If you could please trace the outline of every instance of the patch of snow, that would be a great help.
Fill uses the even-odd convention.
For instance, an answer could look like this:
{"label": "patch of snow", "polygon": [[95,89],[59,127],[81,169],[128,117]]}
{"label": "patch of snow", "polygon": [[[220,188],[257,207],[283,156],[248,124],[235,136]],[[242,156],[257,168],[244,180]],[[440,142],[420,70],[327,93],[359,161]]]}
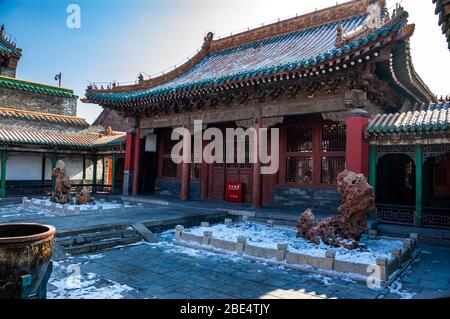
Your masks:
{"label": "patch of snow", "polygon": [[[29,220],[42,217],[50,217],[71,215],[80,213],[89,213],[99,211],[99,205],[104,209],[102,210],[114,209],[129,208],[134,206],[119,204],[120,203],[104,202],[97,201],[97,205],[68,205],[66,210],[62,209],[65,207],[61,204],[56,204],[53,209],[51,199],[40,200],[36,199],[32,199],[32,206],[25,206],[21,204],[11,205],[5,205],[0,208],[0,222],[10,222],[20,220]],[[45,206],[41,207],[41,201],[45,201]],[[75,211],[75,207],[79,207],[80,211]]]}
{"label": "patch of snow", "polygon": [[416,294],[417,293],[412,290],[408,289],[403,289],[403,286],[401,282],[398,279],[392,283],[388,288],[389,288],[389,292],[392,293],[399,295],[401,298],[402,299],[412,299]]}
{"label": "patch of snow", "polygon": [[[110,209],[116,209],[126,207],[126,208],[131,207],[133,207],[129,205],[125,205],[117,203],[96,201],[95,205],[88,204],[82,205],[67,205],[67,209],[75,212],[75,208],[78,207],[80,208],[80,211],[89,210],[98,210],[100,206],[101,207],[105,210]],[[49,210],[51,209],[51,205],[53,204],[50,199],[46,199],[42,201],[44,201],[46,206],[48,206]],[[56,203],[55,206],[56,208],[61,209],[65,206],[64,205]],[[33,202],[32,200],[32,203],[37,204],[41,204],[42,200],[39,202]]]}
{"label": "patch of snow", "polygon": [[93,254],[91,255],[81,256],[80,258],[88,259],[92,260],[99,259],[105,257],[105,255],[103,254]]}
{"label": "patch of snow", "polygon": [[326,286],[330,286],[330,285],[334,284],[333,279],[329,277],[318,274],[310,274],[312,275],[307,275],[307,277],[312,278],[321,282]]}
{"label": "patch of snow", "polygon": [[278,244],[288,244],[288,251],[318,257],[324,257],[327,251],[334,251],[337,260],[367,264],[375,264],[377,258],[390,258],[392,249],[397,248],[401,248],[403,244],[401,240],[390,240],[384,239],[370,240],[364,237],[361,241],[361,247],[354,250],[348,250],[342,247],[336,248],[324,244],[316,245],[303,238],[296,238],[296,228],[277,226],[269,226],[246,221],[232,224],[219,224],[206,227],[201,226],[187,229],[183,231],[199,236],[203,236],[204,231],[213,231],[213,238],[231,241],[236,241],[239,235],[247,237],[247,242],[252,245],[262,247],[276,249]]}
{"label": "patch of snow", "polygon": [[47,299],[120,299],[124,298],[124,294],[134,290],[134,289],[126,285],[121,284],[108,279],[103,278],[93,273],[75,275],[68,276],[64,273],[63,266],[54,262],[55,272],[48,283],[55,288],[47,293]]}

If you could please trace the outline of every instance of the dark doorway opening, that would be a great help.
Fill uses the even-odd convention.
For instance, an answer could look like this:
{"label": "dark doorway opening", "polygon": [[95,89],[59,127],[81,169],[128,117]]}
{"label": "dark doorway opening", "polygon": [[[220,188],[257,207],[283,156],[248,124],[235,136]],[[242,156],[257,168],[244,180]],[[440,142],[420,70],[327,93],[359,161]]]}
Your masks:
{"label": "dark doorway opening", "polygon": [[155,194],[155,185],[157,165],[157,152],[145,152],[143,149],[143,153],[141,164],[141,180],[140,189],[139,193],[143,195],[150,194]]}
{"label": "dark doorway opening", "polygon": [[377,187],[376,192],[376,202],[386,204],[411,206],[415,206],[415,164],[409,156],[404,154],[389,154],[380,158],[377,169],[377,179],[376,183]]}

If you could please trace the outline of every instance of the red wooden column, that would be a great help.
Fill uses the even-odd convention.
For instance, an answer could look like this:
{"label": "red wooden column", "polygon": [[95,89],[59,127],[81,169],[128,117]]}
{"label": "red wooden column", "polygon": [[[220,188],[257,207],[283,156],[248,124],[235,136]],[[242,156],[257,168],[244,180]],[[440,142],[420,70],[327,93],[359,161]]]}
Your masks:
{"label": "red wooden column", "polygon": [[[190,188],[191,168],[191,164],[192,163],[185,161],[189,159],[187,157],[191,160],[192,160],[191,155],[189,152],[189,156],[183,156],[183,161],[181,165],[182,169],[181,176],[181,200],[184,201],[188,201],[190,197]],[[185,142],[185,135],[183,138],[183,155],[185,151],[186,152],[188,143],[187,145]],[[191,138],[189,134],[189,139]],[[190,143],[190,140],[187,142]]]}
{"label": "red wooden column", "polygon": [[[209,164],[204,161],[203,154],[202,154],[201,159],[202,157],[202,162],[200,168],[200,175],[201,195],[201,199],[205,199],[208,198],[208,178]],[[207,142],[203,142],[202,152],[206,143]]]}
{"label": "red wooden column", "polygon": [[261,164],[259,156],[260,143],[259,132],[262,126],[262,119],[261,117],[257,119],[256,118],[254,127],[256,131],[256,134],[254,142],[254,156],[255,162],[253,165],[252,193],[252,205],[254,208],[258,208],[262,207],[262,181],[261,168]]}
{"label": "red wooden column", "polygon": [[355,109],[348,114],[346,124],[346,168],[351,171],[364,174],[367,177],[369,173],[369,144],[367,139],[365,136],[365,131],[368,125],[370,116],[369,113],[361,109]]}
{"label": "red wooden column", "polygon": [[123,192],[123,196],[124,195],[128,196],[130,192],[130,187],[132,183],[133,173],[133,155],[134,139],[135,135],[132,131],[127,133],[126,142],[125,158],[124,169]]}
{"label": "red wooden column", "polygon": [[133,168],[134,169],[133,176],[132,191],[132,195],[138,195],[139,191],[139,177],[140,171],[139,169],[141,157],[141,143],[140,132],[140,128],[137,128],[136,131],[134,139],[134,143]]}

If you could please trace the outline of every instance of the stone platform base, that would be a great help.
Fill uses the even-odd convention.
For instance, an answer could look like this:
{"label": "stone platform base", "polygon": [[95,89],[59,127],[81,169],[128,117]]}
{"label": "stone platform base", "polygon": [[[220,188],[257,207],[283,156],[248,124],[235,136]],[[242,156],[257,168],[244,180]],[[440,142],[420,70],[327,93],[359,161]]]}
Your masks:
{"label": "stone platform base", "polygon": [[[391,284],[421,252],[417,247],[417,240],[415,234],[411,234],[411,239],[403,239],[403,248],[393,250],[390,258],[381,258],[377,259],[375,264],[358,263],[340,260],[336,259],[334,251],[327,251],[324,257],[311,256],[303,254],[288,251],[287,244],[278,244],[276,249],[256,246],[248,244],[245,237],[239,236],[236,242],[215,238],[214,239],[212,231],[205,231],[202,237],[200,236],[185,232],[183,225],[178,225],[176,228],[174,244],[194,249],[198,249],[221,254],[228,254],[240,256],[245,259],[266,262],[267,264],[281,266],[306,272],[326,275],[334,277],[346,278],[376,286],[383,286]],[[371,239],[402,240],[397,238],[382,236],[375,237],[372,232]],[[225,224],[231,224],[231,219],[225,219]],[[268,221],[269,225],[273,221]]]}

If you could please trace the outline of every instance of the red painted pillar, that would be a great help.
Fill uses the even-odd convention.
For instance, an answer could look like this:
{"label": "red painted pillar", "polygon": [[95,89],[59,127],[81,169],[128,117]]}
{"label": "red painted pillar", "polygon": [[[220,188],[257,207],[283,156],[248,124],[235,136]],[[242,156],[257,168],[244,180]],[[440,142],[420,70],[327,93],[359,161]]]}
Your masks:
{"label": "red painted pillar", "polygon": [[208,196],[208,165],[206,162],[202,162],[201,164],[200,171],[200,177],[201,193],[201,197],[202,199],[206,199]]}
{"label": "red painted pillar", "polygon": [[124,195],[128,196],[130,192],[130,187],[132,183],[133,169],[133,157],[134,137],[134,133],[128,131],[126,139],[125,159],[124,168],[123,191],[123,195]]}
{"label": "red painted pillar", "polygon": [[181,165],[182,170],[181,175],[181,201],[188,201],[190,197],[190,188],[191,168],[191,161],[192,159],[191,152],[189,149],[189,144],[192,148],[191,141],[191,134],[183,135],[183,161]]}
{"label": "red painted pillar", "polygon": [[182,177],[181,184],[181,200],[186,201],[188,201],[190,197],[190,183],[191,169],[191,165],[192,164],[183,162],[182,165],[182,174],[181,179]]}
{"label": "red painted pillar", "polygon": [[[201,195],[201,199],[205,199],[208,198],[208,183],[209,175],[208,177],[209,164],[204,161],[203,154],[201,154],[202,162],[200,168],[200,179]],[[202,146],[202,153],[206,143],[207,142],[203,141]]]}
{"label": "red painted pillar", "polygon": [[369,173],[369,143],[365,135],[365,131],[368,125],[370,116],[369,113],[361,109],[355,109],[349,113],[347,117],[346,128],[346,166],[347,170],[363,174],[367,177]]}
{"label": "red painted pillar", "polygon": [[252,192],[252,205],[254,208],[258,208],[262,207],[262,181],[261,168],[261,164],[259,156],[260,141],[259,136],[259,132],[262,126],[262,119],[258,118],[255,122],[255,126],[256,134],[254,144],[254,156],[255,162],[253,165],[253,169]]}
{"label": "red painted pillar", "polygon": [[138,195],[139,191],[139,176],[140,172],[139,167],[141,156],[141,143],[140,132],[140,128],[137,128],[136,131],[134,139],[134,143],[133,168],[134,169],[133,176],[132,191],[132,195]]}

